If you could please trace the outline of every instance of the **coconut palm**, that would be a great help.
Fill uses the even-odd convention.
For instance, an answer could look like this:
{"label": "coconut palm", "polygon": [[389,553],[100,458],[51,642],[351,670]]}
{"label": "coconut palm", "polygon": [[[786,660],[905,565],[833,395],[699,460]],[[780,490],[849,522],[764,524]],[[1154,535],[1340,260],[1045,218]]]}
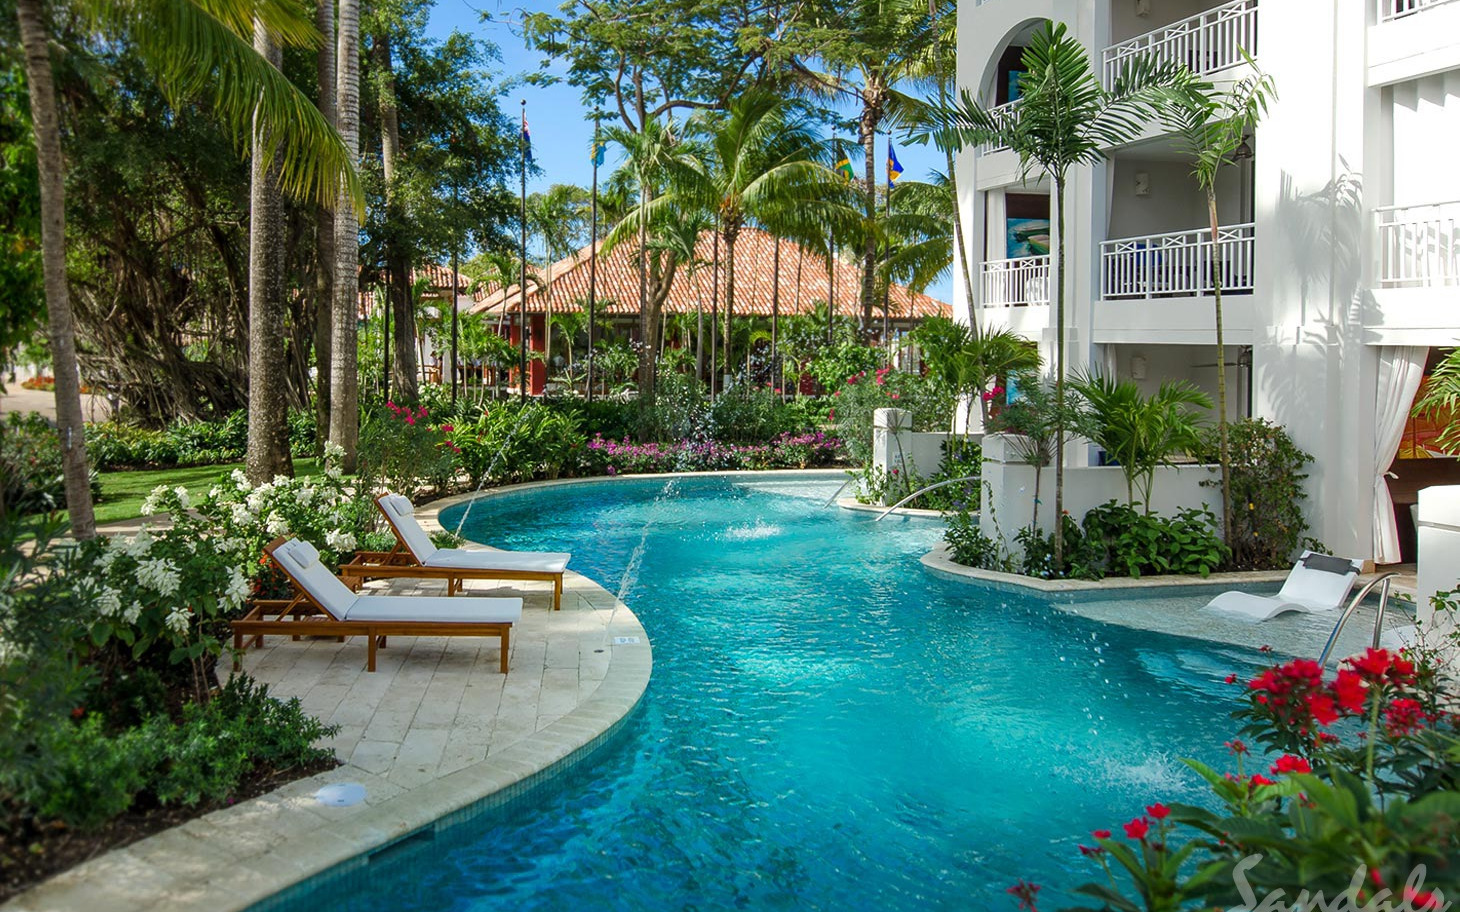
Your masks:
{"label": "coconut palm", "polygon": [[819,222],[823,232],[827,225],[846,224],[854,220],[854,212],[842,201],[843,186],[840,178],[824,162],[824,150],[810,120],[792,112],[785,101],[772,93],[756,91],[741,95],[730,106],[725,116],[701,122],[709,134],[702,153],[682,160],[670,169],[671,199],[675,204],[715,212],[725,251],[724,353],[726,374],[734,372],[731,353],[736,275],[735,245],[743,228],[755,221],[779,227],[791,222]]}
{"label": "coconut palm", "polygon": [[[359,232],[359,214],[351,207],[340,206],[335,219],[331,336],[330,413],[328,439],[343,450],[341,465],[347,471],[354,471],[359,431],[358,347],[356,343],[358,298]],[[335,123],[353,166],[358,162],[359,151],[360,89],[359,56],[360,0],[338,0]]]}
{"label": "coconut palm", "polygon": [[1218,437],[1223,509],[1223,541],[1231,546],[1230,459],[1228,437],[1226,365],[1222,301],[1223,257],[1220,242],[1216,182],[1223,167],[1229,164],[1248,133],[1254,130],[1275,90],[1271,77],[1257,68],[1254,60],[1243,52],[1253,73],[1220,91],[1209,82],[1194,80],[1166,94],[1161,110],[1162,119],[1170,129],[1178,133],[1193,161],[1193,174],[1206,196],[1212,241],[1210,268],[1214,303],[1218,405]]}
{"label": "coconut palm", "polygon": [[547,316],[544,349],[551,352],[552,344],[551,335],[555,322],[553,318],[553,275],[555,264],[581,247],[587,238],[588,222],[587,214],[589,195],[583,188],[570,184],[553,184],[546,192],[533,194],[528,200],[528,217],[530,229],[542,242],[547,262],[545,291],[544,298]]}
{"label": "coconut palm", "polygon": [[1078,421],[1085,436],[1104,449],[1121,467],[1127,486],[1129,504],[1134,507],[1138,492],[1146,513],[1151,513],[1150,499],[1155,469],[1170,462],[1173,456],[1190,452],[1200,444],[1201,421],[1193,408],[1211,409],[1211,398],[1186,381],[1174,380],[1164,381],[1155,393],[1147,398],[1134,380],[1117,381],[1097,374],[1076,374],[1071,385],[1088,405]]}
{"label": "coconut palm", "polygon": [[[333,205],[342,187],[349,202],[360,206],[360,190],[347,148],[312,103],[251,46],[256,22],[282,45],[308,46],[319,38],[307,13],[285,0],[221,0],[202,4],[191,0],[147,0],[125,4],[83,0],[70,8],[85,27],[106,39],[126,39],[174,100],[205,96],[220,119],[239,136],[247,136],[257,120],[259,140],[252,151],[267,171],[277,165],[278,187],[293,195]],[[65,267],[64,161],[50,52],[50,30],[42,0],[17,0],[16,8],[27,76],[40,179],[43,271],[56,385],[57,424],[62,446],[66,494],[73,534],[81,539],[95,536],[95,522],[89,484],[72,311]]]}
{"label": "coconut palm", "polygon": [[[1105,88],[1091,66],[1089,50],[1068,34],[1064,23],[1050,23],[1035,33],[1021,57],[1020,104],[998,110],[986,108],[965,91],[959,104],[943,114],[965,143],[1005,145],[1017,154],[1026,177],[1039,170],[1049,177],[1052,185],[1056,218],[1056,414],[1061,418],[1056,434],[1056,514],[1063,514],[1064,417],[1066,343],[1065,194],[1071,168],[1103,162],[1108,149],[1134,140],[1153,116],[1164,92],[1190,78],[1186,70],[1141,54],[1129,57],[1109,89]],[[1055,523],[1054,554],[1056,565],[1063,564],[1062,524]]]}

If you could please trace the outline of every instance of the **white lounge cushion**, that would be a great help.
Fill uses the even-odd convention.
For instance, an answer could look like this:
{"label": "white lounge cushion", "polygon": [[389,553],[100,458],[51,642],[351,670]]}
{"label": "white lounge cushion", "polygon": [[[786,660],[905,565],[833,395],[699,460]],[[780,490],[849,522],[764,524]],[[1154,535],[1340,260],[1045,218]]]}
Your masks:
{"label": "white lounge cushion", "polygon": [[423,562],[425,566],[435,568],[492,571],[524,571],[548,573],[563,573],[571,555],[567,552],[531,552],[454,549],[439,549],[429,559]]}
{"label": "white lounge cushion", "polygon": [[282,543],[273,551],[273,556],[310,596],[335,618],[343,620],[358,596],[319,561],[319,553],[309,542],[294,537]]}
{"label": "white lounge cushion", "polygon": [[1210,601],[1206,608],[1253,621],[1264,621],[1283,613],[1294,612],[1318,612],[1334,610],[1342,606],[1353,586],[1362,567],[1362,561],[1327,556],[1305,550],[1296,563],[1278,594],[1274,596],[1263,596],[1237,591],[1224,592]]}
{"label": "white lounge cushion", "polygon": [[385,622],[394,621],[454,623],[514,623],[521,620],[522,598],[453,597],[431,596],[360,596],[349,609],[344,620]]}
{"label": "white lounge cushion", "polygon": [[414,518],[414,508],[409,499],[401,495],[392,493],[382,496],[379,501],[388,520],[399,534],[417,561],[424,565],[438,550]]}

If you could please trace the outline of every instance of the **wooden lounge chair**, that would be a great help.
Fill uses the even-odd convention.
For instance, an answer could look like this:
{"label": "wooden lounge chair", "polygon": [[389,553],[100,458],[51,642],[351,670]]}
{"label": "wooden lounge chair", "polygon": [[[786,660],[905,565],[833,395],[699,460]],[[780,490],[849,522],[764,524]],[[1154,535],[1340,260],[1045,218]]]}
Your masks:
{"label": "wooden lounge chair", "polygon": [[448,596],[460,591],[464,579],[541,580],[553,583],[553,610],[560,610],[565,568],[572,555],[561,552],[492,551],[436,547],[414,517],[414,507],[406,497],[386,492],[374,501],[398,540],[395,548],[388,552],[359,552],[351,562],[341,567],[341,577],[354,588],[366,579],[387,578],[446,579]]}
{"label": "wooden lounge chair", "polygon": [[375,672],[377,648],[385,646],[387,636],[494,636],[500,639],[500,669],[505,674],[508,670],[511,627],[521,616],[521,598],[359,595],[319,562],[319,551],[301,539],[280,537],[265,548],[266,553],[294,584],[297,595],[291,600],[256,600],[245,617],[232,623],[235,650],[243,650],[246,640],[261,647],[264,635],[313,636],[366,636],[368,644],[367,671]]}

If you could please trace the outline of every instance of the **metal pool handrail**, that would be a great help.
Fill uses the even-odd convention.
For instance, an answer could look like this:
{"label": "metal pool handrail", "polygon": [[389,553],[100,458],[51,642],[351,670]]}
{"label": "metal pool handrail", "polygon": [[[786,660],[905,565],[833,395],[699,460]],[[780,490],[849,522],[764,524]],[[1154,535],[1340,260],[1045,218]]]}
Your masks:
{"label": "metal pool handrail", "polygon": [[1374,649],[1379,646],[1382,630],[1382,626],[1390,590],[1390,580],[1400,574],[1390,571],[1379,576],[1367,583],[1351,601],[1337,622],[1318,660],[1319,668],[1325,667],[1340,634],[1346,623],[1362,601],[1377,585],[1382,584],[1379,606],[1376,616],[1372,642]]}
{"label": "metal pool handrail", "polygon": [[924,493],[955,483],[981,479],[981,476],[975,475],[949,479],[925,486],[903,498],[880,514],[874,521],[879,522],[895,510]]}

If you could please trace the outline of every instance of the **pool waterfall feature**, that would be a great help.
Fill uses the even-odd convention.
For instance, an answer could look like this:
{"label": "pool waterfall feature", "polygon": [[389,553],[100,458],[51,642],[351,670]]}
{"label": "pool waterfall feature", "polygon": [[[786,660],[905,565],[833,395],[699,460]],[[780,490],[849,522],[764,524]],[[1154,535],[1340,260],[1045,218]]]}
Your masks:
{"label": "pool waterfall feature", "polygon": [[796,477],[781,473],[571,483],[491,494],[478,500],[465,527],[467,536],[503,547],[574,551],[573,568],[623,596],[653,640],[655,673],[639,709],[599,756],[520,800],[436,835],[432,843],[370,862],[339,880],[309,882],[267,903],[268,909],[365,909],[1000,908],[1005,888],[1021,877],[1041,882],[1052,908],[1096,872],[1081,861],[1076,845],[1090,829],[1120,823],[1154,800],[1199,801],[1203,792],[1182,755],[1222,766],[1232,691],[1222,678],[1259,668],[1259,653],[1103,624],[1060,612],[1039,598],[948,582],[922,570],[918,560],[942,535],[939,521],[898,516],[877,525],[870,514],[820,509],[842,476]]}

